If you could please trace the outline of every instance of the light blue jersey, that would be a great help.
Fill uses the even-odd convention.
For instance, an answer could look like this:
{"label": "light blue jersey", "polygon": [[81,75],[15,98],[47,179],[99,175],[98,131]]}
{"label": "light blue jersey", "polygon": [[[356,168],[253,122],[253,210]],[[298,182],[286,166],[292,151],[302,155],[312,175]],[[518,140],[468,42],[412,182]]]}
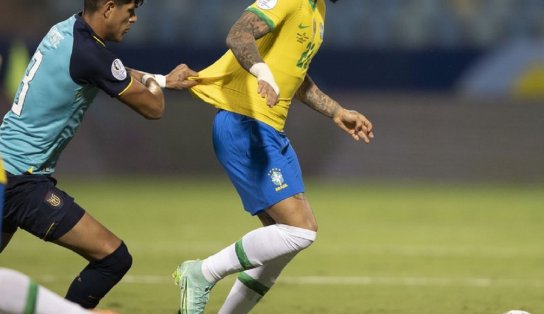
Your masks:
{"label": "light blue jersey", "polygon": [[52,27],[38,47],[27,68],[14,100],[11,110],[6,114],[0,129],[0,152],[4,158],[5,170],[13,174],[31,173],[40,174],[53,174],[59,156],[74,135],[82,121],[84,115],[100,88],[113,97],[121,95],[132,84],[132,79],[125,69],[121,61],[114,56],[106,47],[104,41],[98,37],[79,15],[75,15]]}

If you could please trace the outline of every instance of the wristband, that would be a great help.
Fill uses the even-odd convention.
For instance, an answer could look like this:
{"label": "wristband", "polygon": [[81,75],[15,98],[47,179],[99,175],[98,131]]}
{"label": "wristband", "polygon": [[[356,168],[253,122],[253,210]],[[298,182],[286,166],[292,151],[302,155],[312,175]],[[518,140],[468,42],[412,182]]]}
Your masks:
{"label": "wristband", "polygon": [[250,69],[250,73],[257,77],[257,80],[261,80],[266,82],[273,88],[277,95],[279,95],[279,88],[274,79],[274,77],[269,67],[266,63],[262,62],[258,63],[255,63]]}
{"label": "wristband", "polygon": [[159,86],[159,87],[164,88],[166,87],[166,76],[157,74],[151,74],[147,73],[143,75],[141,80],[142,84],[146,85],[147,81],[151,78],[154,79]]}
{"label": "wristband", "polygon": [[147,73],[143,75],[141,79],[141,83],[145,86],[146,86],[147,80],[151,78],[155,79],[154,78],[154,75]]}
{"label": "wristband", "polygon": [[157,83],[161,88],[165,88],[166,86],[166,76],[158,74],[156,74],[155,73],[154,78]]}

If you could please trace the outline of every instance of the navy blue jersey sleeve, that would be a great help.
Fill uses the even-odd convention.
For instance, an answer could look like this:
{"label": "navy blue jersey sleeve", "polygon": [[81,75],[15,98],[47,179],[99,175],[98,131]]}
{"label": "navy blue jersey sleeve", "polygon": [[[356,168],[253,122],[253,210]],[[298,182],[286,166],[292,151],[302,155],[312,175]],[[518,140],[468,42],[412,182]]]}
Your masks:
{"label": "navy blue jersey sleeve", "polygon": [[122,62],[112,52],[108,50],[103,42],[89,30],[87,25],[81,21],[75,22],[74,37],[74,41],[70,65],[70,74],[75,82],[79,84],[91,84],[103,90],[112,97],[118,97],[130,86],[132,79]]}

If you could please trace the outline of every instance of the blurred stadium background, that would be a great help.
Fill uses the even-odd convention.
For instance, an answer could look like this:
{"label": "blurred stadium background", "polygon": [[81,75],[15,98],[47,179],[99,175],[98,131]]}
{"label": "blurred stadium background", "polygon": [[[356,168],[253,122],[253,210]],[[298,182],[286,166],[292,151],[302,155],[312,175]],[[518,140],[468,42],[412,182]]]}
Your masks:
{"label": "blurred stadium background", "polygon": [[[313,62],[310,72],[320,86],[347,106],[360,110],[373,120],[376,128],[376,140],[371,146],[355,145],[325,119],[298,104],[294,105],[286,129],[301,157],[303,169],[307,176],[398,179],[471,180],[532,182],[544,180],[544,123],[540,120],[544,113],[544,2],[540,0],[369,0],[345,1],[329,6],[325,44]],[[159,122],[143,121],[103,95],[90,110],[80,132],[61,160],[59,174],[85,174],[222,175],[211,150],[210,125],[214,110],[182,93],[167,93],[167,115]],[[181,61],[198,70],[213,62],[225,49],[224,39],[231,24],[251,1],[203,0],[150,0],[138,11],[139,20],[122,45],[112,45],[126,65],[153,72],[166,72]],[[66,0],[44,1],[4,0],[0,12],[0,52],[6,59],[0,82],[7,86],[10,69],[10,53],[19,41],[32,52],[50,26],[80,9],[80,1]],[[11,103],[10,97],[2,97],[1,112],[7,111]],[[19,74],[12,81],[19,82]]]}

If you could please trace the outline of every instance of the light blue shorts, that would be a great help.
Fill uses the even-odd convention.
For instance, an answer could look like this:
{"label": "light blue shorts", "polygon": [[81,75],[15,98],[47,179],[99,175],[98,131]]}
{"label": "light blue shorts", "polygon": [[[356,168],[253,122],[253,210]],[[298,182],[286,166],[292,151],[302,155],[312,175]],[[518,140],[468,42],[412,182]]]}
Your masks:
{"label": "light blue shorts", "polygon": [[304,186],[300,166],[296,154],[284,132],[279,132],[270,126],[247,116],[221,110],[216,115],[213,126],[213,140],[216,156],[226,171],[231,181],[237,190],[244,206],[245,210],[254,215],[291,196],[304,192]]}

